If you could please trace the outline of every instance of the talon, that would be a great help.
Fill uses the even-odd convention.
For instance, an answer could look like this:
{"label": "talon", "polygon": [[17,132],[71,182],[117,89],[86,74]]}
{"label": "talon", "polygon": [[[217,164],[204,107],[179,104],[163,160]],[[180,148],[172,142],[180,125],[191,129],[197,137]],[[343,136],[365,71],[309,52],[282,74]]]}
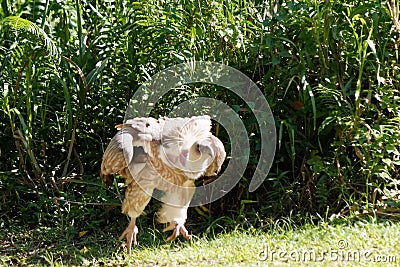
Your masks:
{"label": "talon", "polygon": [[137,239],[138,229],[134,221],[132,222],[131,220],[131,222],[119,238],[119,242],[120,241],[126,237],[126,242],[122,244],[121,244],[120,248],[124,250],[126,247],[127,249],[127,253],[131,255],[132,241],[135,246],[138,244]]}
{"label": "talon", "polygon": [[[166,242],[172,241],[178,237],[180,235],[181,235],[188,240],[190,240],[192,239],[192,235],[189,234],[187,230],[183,224],[176,224],[173,232],[172,235],[167,238]],[[163,230],[171,230],[171,223],[170,226]]]}
{"label": "talon", "polygon": [[176,229],[175,228],[175,227],[172,223],[168,223],[170,224],[165,228],[164,227],[163,232],[167,232],[168,231]]}

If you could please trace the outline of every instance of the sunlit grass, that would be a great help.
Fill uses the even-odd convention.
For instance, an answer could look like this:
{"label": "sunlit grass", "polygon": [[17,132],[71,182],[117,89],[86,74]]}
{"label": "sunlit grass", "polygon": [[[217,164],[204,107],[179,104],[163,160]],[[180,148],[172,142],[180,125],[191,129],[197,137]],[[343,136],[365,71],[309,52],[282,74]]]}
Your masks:
{"label": "sunlit grass", "polygon": [[99,232],[95,233],[88,233],[81,237],[72,235],[57,238],[57,232],[49,228],[32,231],[28,233],[16,232],[2,233],[2,244],[0,264],[5,265],[16,264],[64,266],[78,265],[105,266],[127,265],[132,266],[246,266],[273,265],[279,266],[283,264],[287,266],[311,265],[320,265],[324,266],[337,265],[356,266],[368,264],[375,266],[379,264],[386,267],[389,263],[394,266],[399,262],[398,245],[400,241],[400,225],[393,223],[374,223],[360,222],[350,225],[322,225],[318,226],[310,225],[298,228],[291,228],[284,230],[276,229],[265,232],[256,230],[238,231],[223,233],[212,236],[194,237],[191,242],[179,240],[172,243],[164,243],[165,236],[157,230],[151,229],[142,229],[141,244],[133,249],[131,256],[119,250],[116,233]]}

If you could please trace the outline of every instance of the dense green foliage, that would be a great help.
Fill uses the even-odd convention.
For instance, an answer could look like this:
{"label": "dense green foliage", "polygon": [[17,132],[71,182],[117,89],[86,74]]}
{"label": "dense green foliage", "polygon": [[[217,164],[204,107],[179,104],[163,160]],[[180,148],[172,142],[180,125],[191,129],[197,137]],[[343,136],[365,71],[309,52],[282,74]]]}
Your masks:
{"label": "dense green foliage", "polygon": [[[258,160],[259,132],[249,107],[235,96],[212,86],[194,85],[167,96],[156,105],[156,115],[165,114],[180,100],[200,96],[214,97],[230,105],[239,113],[249,133],[252,151],[248,169],[237,187],[222,199],[205,207],[189,210],[199,215],[189,221],[195,222],[197,230],[211,226],[244,223],[263,225],[282,216],[309,215],[313,218],[357,213],[364,210],[377,214],[397,212],[400,156],[400,94],[398,82],[399,72],[399,35],[398,6],[394,0],[389,4],[377,1],[322,1],[304,0],[282,1],[138,1],[44,1],[20,1],[4,0],[0,8],[0,76],[2,89],[0,96],[0,226],[5,227],[12,221],[34,226],[45,223],[72,227],[78,231],[111,224],[122,229],[125,222],[119,211],[120,187],[105,188],[98,179],[102,153],[109,140],[115,133],[114,125],[122,122],[127,103],[137,88],[152,75],[167,67],[194,59],[224,63],[245,73],[262,89],[275,117],[278,141],[274,164],[263,186],[253,193],[248,193],[248,184]],[[221,130],[220,137],[229,149],[229,138]]]}

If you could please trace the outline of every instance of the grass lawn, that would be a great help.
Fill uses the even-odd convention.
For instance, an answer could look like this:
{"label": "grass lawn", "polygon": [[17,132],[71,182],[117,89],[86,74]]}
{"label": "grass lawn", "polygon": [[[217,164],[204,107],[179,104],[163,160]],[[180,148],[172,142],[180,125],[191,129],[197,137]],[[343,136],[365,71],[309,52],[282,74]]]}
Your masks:
{"label": "grass lawn", "polygon": [[130,256],[120,251],[116,233],[107,234],[99,229],[99,233],[76,233],[70,232],[60,236],[56,230],[42,227],[31,231],[7,231],[3,228],[0,233],[1,247],[0,265],[39,265],[62,266],[82,265],[91,266],[240,266],[304,266],[308,265],[329,266],[335,265],[346,266],[358,266],[362,265],[377,266],[400,266],[400,224],[394,223],[376,223],[358,222],[351,225],[326,225],[314,226],[310,225],[298,228],[289,227],[270,230],[266,232],[253,230],[239,231],[193,238],[191,242],[180,240],[167,244],[163,240],[167,235],[154,229],[142,229],[139,237],[141,244],[134,248]]}

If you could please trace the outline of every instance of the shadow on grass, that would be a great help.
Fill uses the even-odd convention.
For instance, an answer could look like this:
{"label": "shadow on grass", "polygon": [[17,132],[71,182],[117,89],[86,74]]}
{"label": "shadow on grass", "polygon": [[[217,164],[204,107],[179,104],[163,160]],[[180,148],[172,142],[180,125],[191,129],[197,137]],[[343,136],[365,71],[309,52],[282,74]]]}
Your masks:
{"label": "shadow on grass", "polygon": [[[33,229],[28,229],[16,224],[0,229],[0,266],[41,265],[87,265],[95,262],[100,265],[112,262],[113,265],[123,264],[128,255],[122,250],[120,246],[123,242],[118,241],[118,236],[122,233],[125,221],[121,229],[103,226],[95,230],[85,231],[80,231],[76,228],[72,227],[61,229],[57,227],[47,226],[39,226]],[[159,248],[175,250],[178,247],[184,246],[190,242],[180,237],[176,240],[172,242],[166,242],[169,233],[162,233],[162,225],[157,225],[157,228],[145,227],[139,225],[140,232],[138,236],[139,241],[139,245],[132,248],[132,257],[139,251],[148,250],[153,250]]]}
{"label": "shadow on grass", "polygon": [[[151,217],[152,211],[139,218],[138,224],[139,230],[139,246],[133,247],[131,257],[120,249],[118,238],[125,228],[128,222],[118,209],[105,212],[101,209],[97,210],[92,209],[85,212],[79,213],[75,211],[68,210],[71,214],[68,220],[66,217],[60,227],[60,216],[55,216],[54,221],[47,219],[39,225],[28,225],[20,219],[2,217],[0,232],[0,266],[14,266],[37,265],[63,266],[68,265],[78,266],[85,265],[94,265],[98,266],[109,265],[113,266],[135,264],[142,261],[146,262],[147,255],[152,255],[152,260],[158,260],[157,257],[163,253],[172,254],[187,247],[194,247],[188,253],[201,245],[195,243],[205,243],[212,242],[220,234],[245,232],[252,228],[256,233],[266,233],[270,236],[277,236],[313,227],[317,228],[321,226],[344,227],[353,225],[360,221],[369,224],[377,223],[376,219],[368,217],[339,218],[323,223],[324,219],[315,220],[304,220],[300,223],[292,218],[270,219],[261,219],[255,229],[251,224],[245,224],[246,218],[242,215],[234,219],[224,216],[219,217],[211,222],[201,221],[194,211],[188,216],[187,229],[195,236],[191,242],[181,237],[174,241],[166,243],[166,238],[171,234],[162,232],[164,225],[155,223],[155,217]],[[227,242],[223,238],[220,242],[222,246]],[[161,254],[154,253],[162,250]],[[211,247],[210,251],[215,249]]]}

